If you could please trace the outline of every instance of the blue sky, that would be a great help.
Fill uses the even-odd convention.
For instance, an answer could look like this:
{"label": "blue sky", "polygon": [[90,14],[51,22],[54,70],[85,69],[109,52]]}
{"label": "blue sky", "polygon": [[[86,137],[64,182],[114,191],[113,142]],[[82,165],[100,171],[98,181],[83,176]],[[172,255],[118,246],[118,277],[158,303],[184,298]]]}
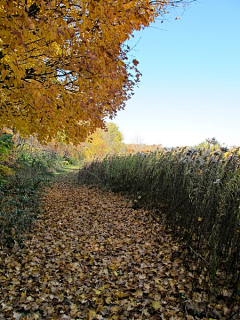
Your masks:
{"label": "blue sky", "polygon": [[[229,146],[234,145],[240,145],[240,0],[200,0],[185,9],[178,8],[175,12],[164,16],[165,21],[161,24],[161,19],[151,26],[134,34],[134,38],[129,42],[132,47],[139,41],[135,48],[131,51],[132,58],[136,58],[139,62],[138,66],[142,76],[140,85],[135,90],[135,94],[127,103],[125,110],[119,112],[113,122],[117,124],[124,137],[124,142],[133,143],[139,140],[147,144],[161,144],[168,147],[175,146],[194,145],[213,137]],[[175,20],[175,16],[181,19]]]}

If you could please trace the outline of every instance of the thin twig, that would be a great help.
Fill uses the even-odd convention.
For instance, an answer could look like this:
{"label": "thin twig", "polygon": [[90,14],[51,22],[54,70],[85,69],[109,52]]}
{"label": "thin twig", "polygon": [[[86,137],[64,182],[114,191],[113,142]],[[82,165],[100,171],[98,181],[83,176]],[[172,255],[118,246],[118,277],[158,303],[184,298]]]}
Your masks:
{"label": "thin twig", "polygon": [[190,246],[188,247],[199,257],[203,260],[209,265],[211,265],[208,261],[199,254]]}

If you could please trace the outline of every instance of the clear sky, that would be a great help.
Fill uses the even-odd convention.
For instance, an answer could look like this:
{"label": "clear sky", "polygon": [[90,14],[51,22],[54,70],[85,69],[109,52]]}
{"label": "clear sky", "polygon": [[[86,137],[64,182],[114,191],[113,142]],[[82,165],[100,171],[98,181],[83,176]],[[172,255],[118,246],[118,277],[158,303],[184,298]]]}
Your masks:
{"label": "clear sky", "polygon": [[[121,111],[113,121],[117,124],[124,137],[124,143],[136,143],[136,137],[147,144],[161,144],[168,147],[174,146],[195,145],[209,138],[215,137],[219,141],[229,146],[234,145],[240,145],[240,0],[199,0],[185,9],[177,9],[173,14],[163,16],[166,21],[161,24],[161,19],[151,26],[134,34],[135,36],[131,42],[132,47],[139,41],[135,48],[131,51],[132,57],[139,61],[139,69],[142,74],[141,83],[135,90],[135,94],[127,103],[125,110]],[[181,19],[174,20],[175,16]]]}

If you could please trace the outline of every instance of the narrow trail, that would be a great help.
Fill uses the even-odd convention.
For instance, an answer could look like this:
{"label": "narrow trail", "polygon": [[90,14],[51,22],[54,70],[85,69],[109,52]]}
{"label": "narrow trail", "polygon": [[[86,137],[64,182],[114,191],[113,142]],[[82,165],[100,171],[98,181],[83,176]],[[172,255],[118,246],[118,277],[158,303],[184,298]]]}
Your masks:
{"label": "narrow trail", "polygon": [[72,186],[63,182],[55,182],[52,188],[47,188],[44,196],[42,213],[35,222],[23,248],[16,247],[11,254],[1,254],[1,265],[7,266],[7,271],[1,270],[0,319],[135,319],[195,319],[191,315],[185,316],[180,296],[191,289],[191,280],[187,275],[179,256],[179,247],[154,219],[148,212],[142,209],[134,210],[124,198],[111,192],[104,192],[96,188],[90,188],[86,186]]}

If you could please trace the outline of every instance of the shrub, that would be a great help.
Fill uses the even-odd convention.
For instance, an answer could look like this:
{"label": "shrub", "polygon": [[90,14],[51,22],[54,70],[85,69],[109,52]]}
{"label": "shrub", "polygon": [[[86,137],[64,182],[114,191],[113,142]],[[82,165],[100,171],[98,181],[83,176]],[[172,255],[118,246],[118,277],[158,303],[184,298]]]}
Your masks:
{"label": "shrub", "polygon": [[11,164],[11,169],[5,165],[0,165],[0,179],[0,191],[1,195],[0,202],[0,240],[2,245],[12,246],[16,242],[21,243],[25,236],[25,232],[30,228],[32,220],[35,218],[38,212],[39,188],[42,184],[48,184],[54,172],[60,165],[60,159],[54,152],[48,151],[38,150],[27,145],[22,145],[11,153],[14,160]]}

